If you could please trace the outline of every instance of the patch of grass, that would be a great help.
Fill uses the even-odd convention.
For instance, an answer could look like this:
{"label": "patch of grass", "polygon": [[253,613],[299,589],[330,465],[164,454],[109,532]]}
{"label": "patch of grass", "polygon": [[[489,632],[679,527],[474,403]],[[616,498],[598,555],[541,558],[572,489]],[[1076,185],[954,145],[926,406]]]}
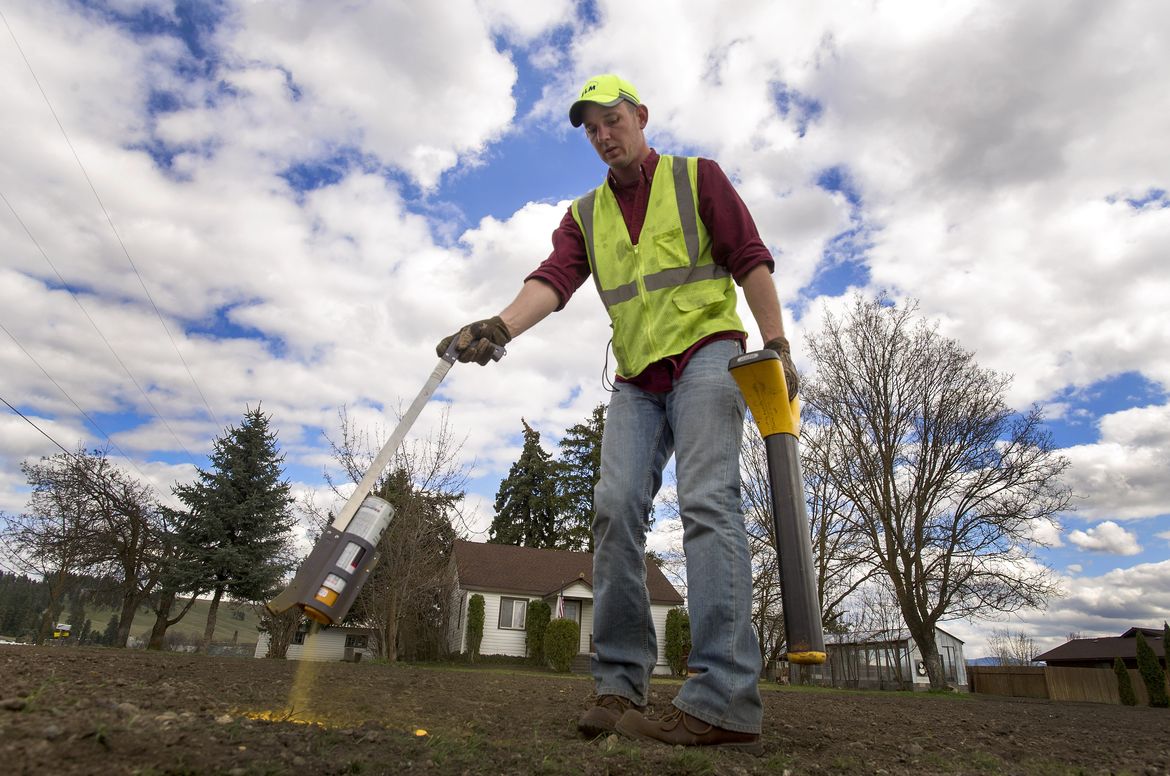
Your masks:
{"label": "patch of grass", "polygon": [[716,773],[716,764],[709,754],[699,749],[690,749],[682,748],[671,759],[672,765],[678,768],[680,772],[700,776]]}
{"label": "patch of grass", "polygon": [[24,697],[25,704],[20,713],[29,713],[35,710],[39,703],[47,699],[41,697],[48,689],[59,682],[55,677],[50,677],[42,682],[36,689],[31,691]]}
{"label": "patch of grass", "polygon": [[466,734],[458,737],[443,735],[431,735],[427,737],[426,744],[429,754],[434,763],[439,766],[455,763],[461,764],[477,762],[490,747],[486,738],[477,731],[469,730]]}
{"label": "patch of grass", "polygon": [[767,772],[781,773],[792,768],[795,762],[794,758],[790,755],[783,753],[776,753],[768,756],[761,760],[764,767]]}

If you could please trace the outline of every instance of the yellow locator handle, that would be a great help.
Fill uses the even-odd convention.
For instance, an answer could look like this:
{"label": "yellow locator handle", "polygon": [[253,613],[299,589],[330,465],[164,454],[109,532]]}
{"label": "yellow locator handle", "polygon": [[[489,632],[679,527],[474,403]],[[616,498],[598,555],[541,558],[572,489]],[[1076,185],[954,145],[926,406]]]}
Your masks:
{"label": "yellow locator handle", "polygon": [[787,648],[786,659],[793,664],[822,665],[827,659],[816,582],[809,527],[797,446],[799,434],[800,412],[798,399],[789,397],[779,356],[773,350],[765,349],[744,354],[732,359],[728,366],[760,431],[766,450],[772,509],[773,529],[779,566]]}
{"label": "yellow locator handle", "polygon": [[728,365],[763,438],[783,432],[799,438],[800,410],[798,398],[789,399],[779,355],[770,350],[759,350],[738,356]]}

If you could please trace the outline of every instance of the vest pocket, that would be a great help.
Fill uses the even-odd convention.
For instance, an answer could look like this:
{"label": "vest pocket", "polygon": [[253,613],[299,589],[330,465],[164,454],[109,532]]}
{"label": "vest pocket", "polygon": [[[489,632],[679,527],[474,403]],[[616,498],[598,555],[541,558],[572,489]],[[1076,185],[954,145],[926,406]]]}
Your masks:
{"label": "vest pocket", "polygon": [[654,247],[656,260],[655,264],[657,268],[669,268],[690,266],[690,258],[686,251],[685,239],[681,228],[674,228],[654,235],[651,239],[651,243]]}
{"label": "vest pocket", "polygon": [[707,306],[723,302],[725,298],[725,289],[706,287],[708,288],[680,289],[673,296],[673,302],[680,311],[689,312],[697,310]]}

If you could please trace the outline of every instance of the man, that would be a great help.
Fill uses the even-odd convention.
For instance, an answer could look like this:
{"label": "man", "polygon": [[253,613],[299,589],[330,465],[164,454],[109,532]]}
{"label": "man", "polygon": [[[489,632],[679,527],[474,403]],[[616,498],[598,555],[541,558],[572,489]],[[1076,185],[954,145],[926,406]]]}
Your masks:
{"label": "man", "polygon": [[[648,144],[644,133],[649,114],[633,85],[609,73],[588,80],[570,110],[571,125],[580,126],[609,171],[605,183],[574,202],[553,234],[552,255],[527,277],[517,297],[498,316],[467,325],[437,346],[441,354],[455,338],[461,361],[487,364],[493,351],[558,309],[590,275],[610,316],[617,373],[603,436],[600,479],[595,488],[594,627],[596,702],[580,719],[577,727],[590,737],[611,732],[670,744],[724,746],[759,752],[762,708],[757,685],[762,657],[751,623],[752,577],[740,497],[739,452],[744,414],[743,400],[726,366],[744,350],[747,335],[736,311],[735,283],[741,287],[767,347],[778,351],[792,396],[797,384],[771,273],[774,264],[744,204],[718,165],[706,159],[659,156]],[[657,645],[645,580],[645,540],[651,506],[672,452],[676,457],[679,506],[684,532],[692,642],[688,666],[693,675],[682,685],[668,713],[659,719],[645,716],[649,678],[657,659]]]}

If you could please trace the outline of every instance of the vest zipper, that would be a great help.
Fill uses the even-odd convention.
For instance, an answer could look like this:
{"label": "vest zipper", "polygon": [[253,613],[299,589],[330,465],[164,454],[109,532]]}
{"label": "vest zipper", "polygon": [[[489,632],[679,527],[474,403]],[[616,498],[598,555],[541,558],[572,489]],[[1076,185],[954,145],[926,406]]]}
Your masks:
{"label": "vest zipper", "polygon": [[645,273],[639,243],[633,246],[636,268],[636,282],[638,290],[638,298],[643,311],[642,318],[644,322],[643,329],[644,334],[651,347],[651,352],[657,352],[658,346],[651,327],[650,304],[645,283]]}

